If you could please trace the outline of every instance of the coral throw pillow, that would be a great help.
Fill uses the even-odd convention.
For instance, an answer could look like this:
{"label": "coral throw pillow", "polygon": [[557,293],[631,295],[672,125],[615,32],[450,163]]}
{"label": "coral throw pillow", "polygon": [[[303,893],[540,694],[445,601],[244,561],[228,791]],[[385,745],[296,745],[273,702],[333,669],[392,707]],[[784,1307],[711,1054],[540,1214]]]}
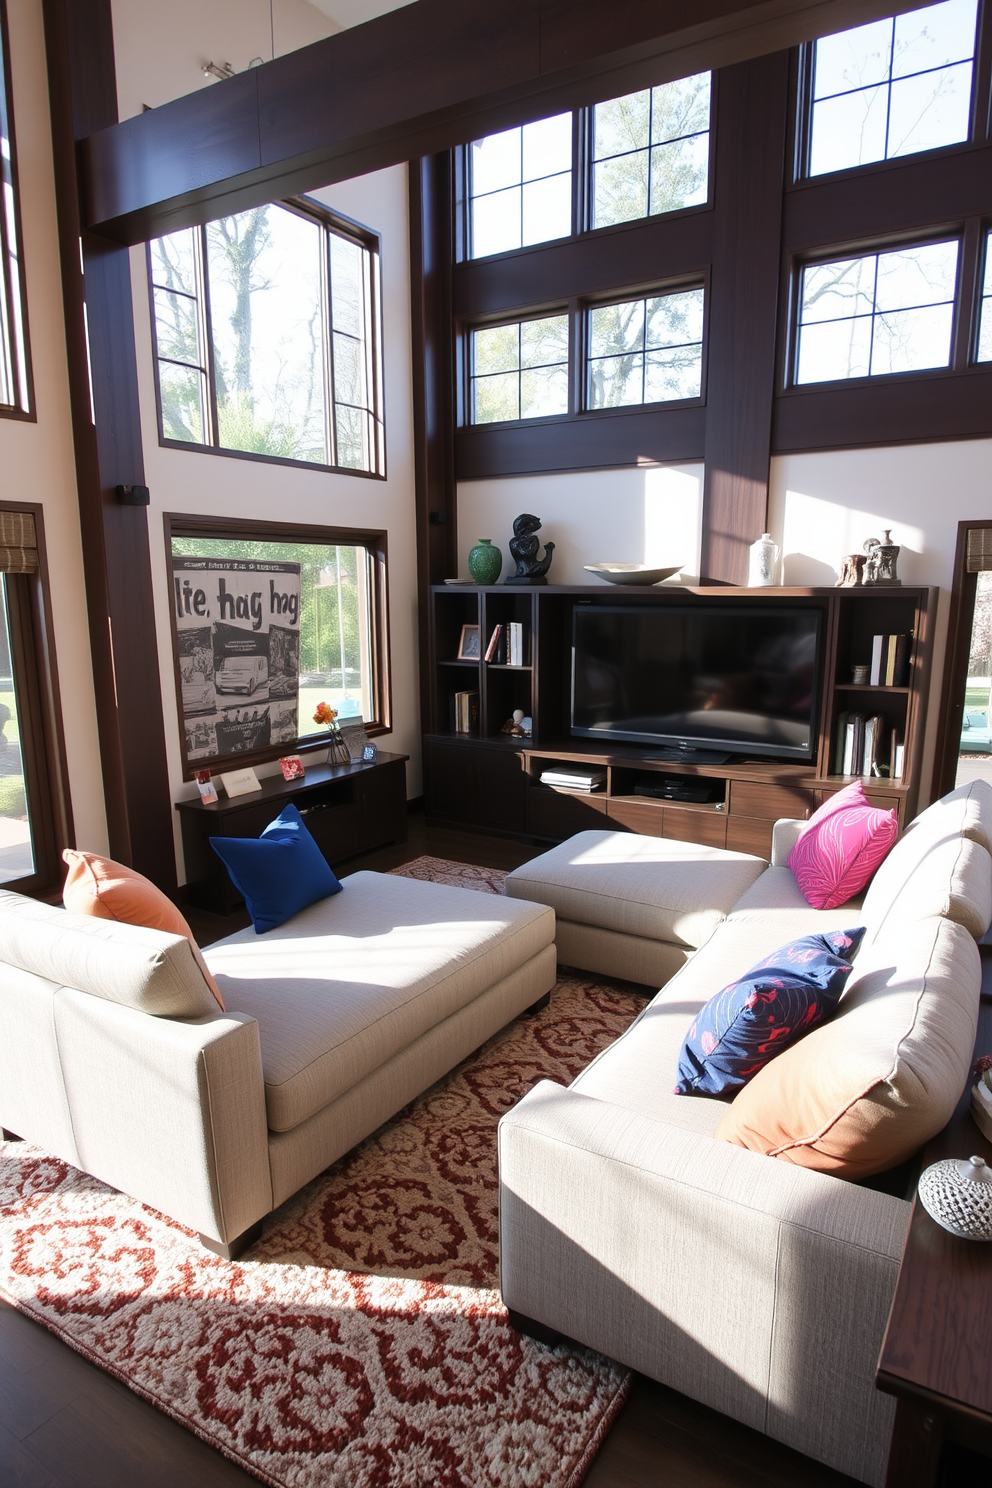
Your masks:
{"label": "coral throw pillow", "polygon": [[898,833],[897,813],[872,807],[865,796],[861,782],[857,781],[838,792],[821,806],[808,821],[789,855],[787,862],[807,902],[816,909],[839,908],[865,887],[891,848]]}
{"label": "coral throw pillow", "polygon": [[342,888],[294,805],[290,804],[264,830],[259,838],[210,837],[211,846],[224,863],[235,886],[245,899],[256,933],[262,934],[284,923],[309,905],[340,892]]}
{"label": "coral throw pillow", "polygon": [[108,858],[67,848],[62,855],[69,868],[63,892],[63,906],[71,913],[96,917],[186,937],[209,988],[221,1008],[225,1007],[219,988],[204,961],[187,922],[171,900],[144,876]]}
{"label": "coral throw pillow", "polygon": [[835,1009],[852,968],[851,963],[865,933],[864,927],[803,937],[780,948],[708,1001],[691,1025],[680,1054],[675,1094],[723,1095],[738,1090],[770,1060],[828,1017]]}

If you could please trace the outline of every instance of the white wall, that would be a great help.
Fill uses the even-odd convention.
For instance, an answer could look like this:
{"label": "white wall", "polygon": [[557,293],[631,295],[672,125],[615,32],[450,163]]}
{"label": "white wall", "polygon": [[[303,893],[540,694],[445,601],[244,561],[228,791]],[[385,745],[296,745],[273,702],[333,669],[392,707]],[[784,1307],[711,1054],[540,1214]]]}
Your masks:
{"label": "white wall", "polygon": [[113,0],[112,6],[120,118],[127,118],[202,88],[216,85],[217,80],[202,73],[204,62],[229,63],[238,74],[254,59],[270,60],[273,55],[279,56],[316,42],[339,29],[338,23],[305,0],[273,0],[271,28],[269,0],[153,0]]}
{"label": "white wall", "polygon": [[0,419],[0,468],[3,472],[2,495],[7,500],[43,504],[54,625],[76,842],[91,851],[106,852],[108,847],[84,586],[66,360],[41,0],[8,0],[13,106],[24,242],[23,247],[37,423]]}
{"label": "white wall", "polygon": [[680,564],[686,581],[697,582],[699,571],[703,467],[699,463],[676,466],[646,466],[631,470],[545,475],[465,482],[458,487],[458,576],[467,577],[467,554],[479,537],[489,537],[504,550],[503,577],[513,569],[507,545],[515,516],[528,511],[543,518],[541,541],[555,541],[555,550],[548,576],[549,583],[575,584],[603,582],[584,572],[584,564],[602,562],[632,562],[659,566]]}
{"label": "white wall", "polygon": [[[184,449],[162,448],[158,440],[145,249],[132,250],[133,292],[146,479],[151,493],[149,523],[170,784],[174,800],[196,795],[196,787],[182,780],[179,721],[173,684],[172,601],[162,517],[166,512],[384,529],[388,533],[393,733],[378,739],[381,749],[411,755],[406,778],[411,797],[421,793],[418,685],[416,555],[412,413],[407,190],[406,167],[396,167],[314,193],[332,207],[380,232],[384,332],[384,390],[387,472],[385,481],[238,459]],[[259,774],[278,773],[278,764],[259,768]],[[182,859],[177,836],[177,851],[182,879]]]}

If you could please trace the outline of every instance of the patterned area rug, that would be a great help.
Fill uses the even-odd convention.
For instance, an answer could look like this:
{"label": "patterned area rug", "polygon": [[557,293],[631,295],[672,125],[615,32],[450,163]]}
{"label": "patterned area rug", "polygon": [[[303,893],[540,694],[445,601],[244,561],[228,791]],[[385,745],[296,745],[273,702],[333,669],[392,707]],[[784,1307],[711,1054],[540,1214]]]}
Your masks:
{"label": "patterned area rug", "polygon": [[[629,1388],[626,1370],[587,1349],[538,1345],[511,1329],[497,1290],[495,1123],[539,1078],[567,1082],[628,1025],[644,999],[625,988],[564,974],[544,1012],[518,1020],[270,1217],[261,1241],[236,1264],[213,1258],[186,1229],[25,1143],[4,1143],[0,1175],[0,1289],[12,1303],[274,1488],[577,1488]],[[398,872],[500,893],[504,874],[423,857]]]}

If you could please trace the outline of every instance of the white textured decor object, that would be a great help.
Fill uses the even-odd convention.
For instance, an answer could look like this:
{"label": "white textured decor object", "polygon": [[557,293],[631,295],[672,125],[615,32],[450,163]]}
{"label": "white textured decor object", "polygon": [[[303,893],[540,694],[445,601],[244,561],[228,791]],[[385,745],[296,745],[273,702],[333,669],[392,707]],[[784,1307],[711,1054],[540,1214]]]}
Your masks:
{"label": "white textured decor object", "polygon": [[992,1241],[992,1172],[981,1157],[973,1156],[967,1160],[949,1159],[933,1164],[925,1170],[920,1179],[918,1190],[920,1201],[934,1220],[951,1233],[966,1239]]}
{"label": "white textured decor object", "polygon": [[767,531],[749,547],[749,564],[748,587],[772,587],[778,585],[778,574],[780,549]]}

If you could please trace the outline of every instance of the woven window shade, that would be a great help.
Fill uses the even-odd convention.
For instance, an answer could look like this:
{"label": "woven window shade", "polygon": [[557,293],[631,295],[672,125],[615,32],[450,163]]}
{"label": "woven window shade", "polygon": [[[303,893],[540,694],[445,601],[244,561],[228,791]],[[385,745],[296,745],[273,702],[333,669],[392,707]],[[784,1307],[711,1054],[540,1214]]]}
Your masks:
{"label": "woven window shade", "polygon": [[0,510],[0,572],[13,573],[34,573],[39,570],[35,519],[32,513]]}
{"label": "woven window shade", "polygon": [[970,528],[968,534],[966,562],[967,572],[971,573],[992,570],[992,527]]}

